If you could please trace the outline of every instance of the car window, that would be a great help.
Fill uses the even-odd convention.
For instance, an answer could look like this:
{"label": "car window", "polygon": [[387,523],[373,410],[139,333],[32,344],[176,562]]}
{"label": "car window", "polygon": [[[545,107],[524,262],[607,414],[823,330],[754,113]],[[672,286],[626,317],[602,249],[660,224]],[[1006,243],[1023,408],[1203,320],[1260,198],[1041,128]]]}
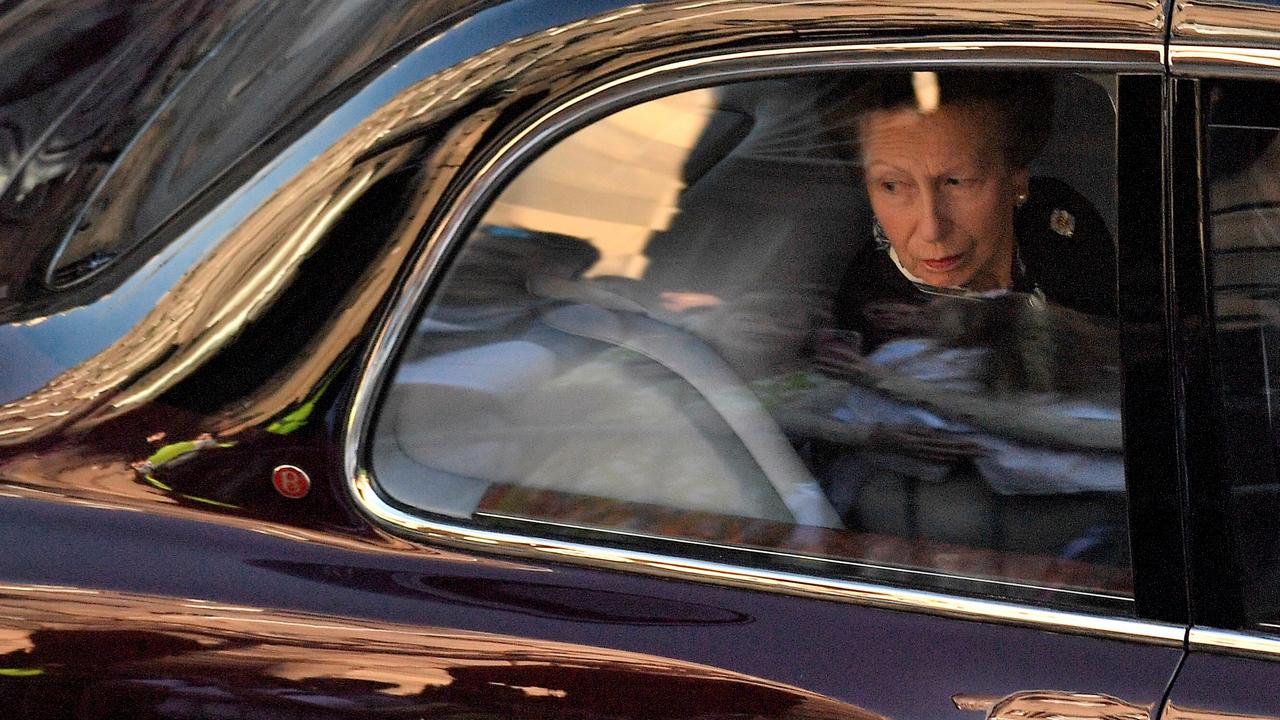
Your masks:
{"label": "car window", "polygon": [[1121,378],[1116,321],[1116,77],[1068,73],[913,71],[770,78],[681,92],[623,108],[570,134],[524,167],[479,216],[405,342],[372,437],[371,462],[379,490],[402,507],[452,522],[831,575],[1123,611],[1131,594],[1120,406]]}
{"label": "car window", "polygon": [[1273,83],[1234,81],[1213,83],[1206,93],[1208,117],[1207,129],[1208,227],[1215,322],[1215,350],[1221,406],[1219,442],[1227,486],[1227,505],[1234,556],[1223,560],[1242,581],[1246,620],[1280,630],[1280,595],[1276,581],[1280,552],[1273,521],[1280,509],[1280,473],[1277,458],[1280,409],[1275,400],[1280,374],[1280,187],[1280,96]]}

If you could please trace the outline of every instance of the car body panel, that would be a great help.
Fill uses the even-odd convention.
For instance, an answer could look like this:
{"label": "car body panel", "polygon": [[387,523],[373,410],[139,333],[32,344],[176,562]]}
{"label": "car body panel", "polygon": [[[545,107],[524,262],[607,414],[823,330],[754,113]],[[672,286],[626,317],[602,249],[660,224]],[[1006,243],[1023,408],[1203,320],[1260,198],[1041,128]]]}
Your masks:
{"label": "car body panel", "polygon": [[[104,699],[144,681],[218,687],[232,694],[282,686],[281,673],[296,672],[319,690],[353,678],[387,681],[396,673],[404,686],[448,675],[465,684],[466,673],[453,674],[442,638],[487,633],[469,655],[494,670],[484,681],[527,687],[533,681],[520,669],[551,641],[564,665],[595,667],[594,657],[645,655],[635,662],[682,667],[695,662],[713,677],[729,673],[745,684],[793,685],[843,711],[835,717],[869,717],[843,703],[889,718],[970,717],[956,707],[953,695],[1001,698],[1029,687],[1106,694],[1149,708],[1158,703],[1181,650],[1175,646],[1146,645],[852,606],[845,604],[584,569],[437,551],[425,552],[390,538],[358,540],[329,531],[306,532],[290,526],[195,517],[168,518],[111,508],[5,497],[0,509],[6,541],[15,550],[4,557],[4,625],[13,644],[4,667],[42,671],[39,676],[0,678],[18,693],[38,693],[42,683],[84,682],[85,675],[131,681],[89,688]],[[155,650],[158,657],[42,654],[41,644],[108,642],[112,632]],[[687,703],[672,717],[701,717],[725,710]],[[232,659],[239,665],[231,679],[212,681]],[[555,689],[554,673],[538,681]],[[106,534],[114,539],[110,545],[94,542]],[[241,698],[247,708],[260,697]]]}
{"label": "car body panel", "polygon": [[6,586],[0,603],[8,615],[23,617],[23,627],[7,635],[0,666],[0,692],[9,710],[25,717],[117,717],[124,714],[160,717],[240,717],[253,712],[262,717],[422,717],[518,716],[523,717],[686,717],[729,712],[769,718],[811,717],[873,720],[872,713],[812,693],[708,667],[608,649],[416,625],[370,622],[197,600],[45,586]]}
{"label": "car body panel", "polygon": [[233,36],[258,3],[253,0],[227,3],[183,2],[163,6],[145,3],[97,2],[78,3],[42,2],[21,3],[0,14],[0,42],[13,70],[0,100],[6,123],[4,165],[0,196],[6,219],[2,240],[7,260],[1,279],[0,315],[11,317],[15,306],[28,304],[36,296],[60,236],[74,227],[76,211],[100,179],[128,149],[136,134],[200,63]]}
{"label": "car body panel", "polygon": [[1280,42],[1280,28],[1267,3],[1257,2],[1223,2],[1219,0],[1198,0],[1194,2],[1178,3],[1174,5],[1171,21],[1171,42],[1176,45],[1189,44],[1253,47],[1260,50],[1276,47]]}
{"label": "car body panel", "polygon": [[1215,720],[1219,718],[1255,718],[1259,720],[1280,717],[1280,700],[1274,691],[1277,679],[1273,653],[1248,657],[1232,656],[1215,653],[1211,647],[1204,647],[1190,654],[1179,673],[1178,680],[1167,701],[1163,717],[1178,720]]}

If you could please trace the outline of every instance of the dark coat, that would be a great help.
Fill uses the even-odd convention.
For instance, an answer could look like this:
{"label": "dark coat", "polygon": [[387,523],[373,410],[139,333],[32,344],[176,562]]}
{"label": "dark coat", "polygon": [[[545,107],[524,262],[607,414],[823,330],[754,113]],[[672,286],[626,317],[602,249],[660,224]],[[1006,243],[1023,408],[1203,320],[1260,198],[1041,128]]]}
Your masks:
{"label": "dark coat", "polygon": [[[1117,285],[1115,244],[1103,218],[1084,197],[1064,183],[1053,178],[1037,177],[1030,182],[1027,202],[1016,211],[1015,223],[1018,251],[1014,269],[1013,291],[1040,294],[1050,303],[1098,317],[1115,317]],[[834,310],[836,327],[860,331],[869,350],[892,336],[869,319],[867,309],[878,303],[925,304],[934,297],[904,276],[885,250],[868,240],[852,260],[843,278]]]}

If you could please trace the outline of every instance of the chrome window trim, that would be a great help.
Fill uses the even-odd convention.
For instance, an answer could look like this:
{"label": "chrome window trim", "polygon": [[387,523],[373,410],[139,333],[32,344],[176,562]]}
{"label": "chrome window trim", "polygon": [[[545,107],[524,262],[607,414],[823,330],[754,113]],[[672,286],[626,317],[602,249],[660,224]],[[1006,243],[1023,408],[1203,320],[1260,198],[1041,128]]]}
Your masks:
{"label": "chrome window trim", "polygon": [[[522,522],[531,527],[559,528],[573,532],[587,532],[614,537],[665,542],[674,545],[686,545],[732,552],[746,552],[757,555],[820,563],[824,566],[886,571],[905,577],[931,577],[954,580],[958,579],[978,582],[985,586],[998,586],[1131,603],[1131,598],[1099,592],[1061,588],[1003,579],[979,578],[963,575],[956,575],[925,568],[904,568],[882,565],[854,558],[821,557],[792,550],[744,546],[724,542],[685,538],[626,530],[603,528],[539,518],[534,520],[493,512],[476,512],[477,519],[489,519]],[[529,538],[534,535],[522,535]],[[584,545],[590,543],[574,543]]]}
{"label": "chrome window trim", "polygon": [[355,493],[362,506],[386,527],[410,532],[422,540],[483,552],[492,552],[557,562],[573,562],[615,570],[634,571],[661,576],[896,610],[908,610],[958,619],[975,620],[1174,647],[1184,644],[1186,629],[1182,626],[1115,616],[1106,616],[896,587],[865,582],[738,566],[715,562],[471,528],[429,521],[394,507],[379,495],[369,474],[362,470],[354,479]]}
{"label": "chrome window trim", "polygon": [[[895,609],[1170,646],[1185,644],[1185,626],[960,596],[712,562],[468,527],[445,520],[431,520],[406,512],[382,496],[361,455],[373,430],[377,399],[387,382],[399,343],[449,249],[463,240],[462,234],[522,162],[568,132],[624,106],[696,86],[801,72],[910,66],[947,67],[1029,67],[1083,71],[1163,73],[1168,65],[1162,43],[1117,42],[947,39],[915,42],[866,42],[774,48],[717,54],[665,63],[580,90],[524,126],[485,159],[451,200],[444,216],[432,228],[405,281],[395,293],[366,359],[342,432],[345,471],[355,504],[387,529],[424,541],[469,549],[587,565]],[[979,577],[955,576],[968,582],[982,582]],[[769,67],[750,65],[768,59]],[[889,566],[873,566],[888,571],[900,570]]]}

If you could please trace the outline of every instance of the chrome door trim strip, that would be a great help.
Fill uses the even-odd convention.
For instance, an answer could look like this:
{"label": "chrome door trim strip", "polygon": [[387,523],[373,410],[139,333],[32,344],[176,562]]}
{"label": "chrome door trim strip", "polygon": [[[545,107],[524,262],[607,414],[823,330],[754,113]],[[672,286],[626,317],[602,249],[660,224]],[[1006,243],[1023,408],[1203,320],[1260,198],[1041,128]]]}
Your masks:
{"label": "chrome door trim strip", "polygon": [[[429,235],[405,282],[396,293],[369,352],[343,429],[344,465],[355,503],[383,527],[426,541],[468,549],[595,566],[873,606],[1179,647],[1186,641],[1183,626],[876,585],[866,582],[818,577],[464,527],[444,521],[428,520],[403,511],[381,496],[361,454],[376,412],[375,402],[385,382],[400,339],[406,335],[417,305],[439,270],[444,256],[482,207],[521,161],[560,135],[625,104],[667,92],[734,79],[818,70],[907,66],[951,67],[980,66],[1055,67],[1097,71],[1164,72],[1165,48],[1158,43],[949,39],[927,42],[869,42],[742,51],[661,64],[584,89],[539,116],[485,156]],[[768,59],[767,69],[747,64]]]}
{"label": "chrome door trim strip", "polygon": [[[1237,631],[1224,630],[1213,628],[1193,626],[1188,632],[1188,650],[1263,658],[1274,660],[1280,656],[1280,637]],[[1280,634],[1280,626],[1272,626],[1276,632]]]}

